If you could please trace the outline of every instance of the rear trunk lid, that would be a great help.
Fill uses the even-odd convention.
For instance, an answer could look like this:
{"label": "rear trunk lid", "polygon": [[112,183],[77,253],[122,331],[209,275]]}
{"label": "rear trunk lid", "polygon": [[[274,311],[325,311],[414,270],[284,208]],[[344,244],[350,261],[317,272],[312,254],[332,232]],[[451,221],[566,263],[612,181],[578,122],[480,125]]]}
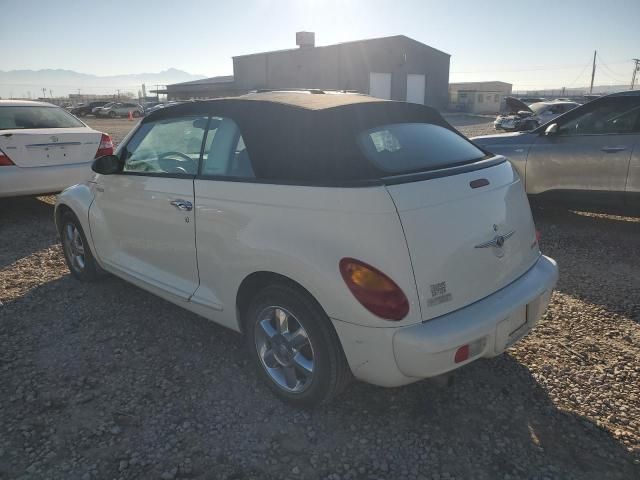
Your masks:
{"label": "rear trunk lid", "polygon": [[72,128],[28,129],[0,130],[0,149],[19,167],[39,167],[83,163],[93,160],[101,140],[101,133],[84,127]]}
{"label": "rear trunk lid", "polygon": [[494,166],[455,175],[387,186],[398,211],[404,230],[414,271],[423,321],[448,313],[477,301],[504,287],[526,272],[535,262],[539,255],[534,225],[528,201],[519,177],[510,164],[505,161]]}

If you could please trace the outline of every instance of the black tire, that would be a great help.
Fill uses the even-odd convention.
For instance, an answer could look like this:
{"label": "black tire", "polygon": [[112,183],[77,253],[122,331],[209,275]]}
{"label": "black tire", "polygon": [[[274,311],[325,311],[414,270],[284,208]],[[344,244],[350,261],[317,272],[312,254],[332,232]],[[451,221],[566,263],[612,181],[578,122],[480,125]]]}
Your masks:
{"label": "black tire", "polygon": [[[76,279],[86,282],[93,282],[100,278],[101,270],[96,262],[80,223],[75,215],[72,212],[68,211],[62,214],[60,223],[61,227],[60,234],[65,260],[71,273]],[[70,228],[75,232],[77,232],[82,246],[82,265],[74,256],[78,254],[77,245],[72,241],[73,235],[68,232]]]}
{"label": "black tire", "polygon": [[115,118],[117,115],[118,114],[114,111],[110,111],[108,114],[109,117],[111,118]]}
{"label": "black tire", "polygon": [[[343,391],[351,379],[351,373],[338,337],[327,315],[307,293],[293,286],[285,284],[275,284],[264,288],[252,300],[245,316],[245,335],[248,349],[259,375],[278,397],[296,406],[307,407],[329,402]],[[266,365],[262,359],[258,344],[262,334],[265,339],[261,325],[265,312],[273,308],[282,308],[292,315],[293,322],[303,327],[307,336],[309,345],[301,348],[311,348],[313,362],[313,373],[301,392],[290,391],[278,383],[267,371]]]}

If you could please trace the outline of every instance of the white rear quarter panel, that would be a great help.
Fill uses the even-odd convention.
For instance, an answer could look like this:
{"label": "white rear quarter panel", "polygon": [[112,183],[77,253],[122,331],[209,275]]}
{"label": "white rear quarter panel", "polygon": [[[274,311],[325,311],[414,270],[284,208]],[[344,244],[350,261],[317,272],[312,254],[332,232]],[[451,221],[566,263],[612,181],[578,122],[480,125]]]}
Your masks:
{"label": "white rear quarter panel", "polygon": [[[235,304],[237,291],[243,279],[252,273],[262,271],[278,273],[297,281],[314,296],[332,319],[370,326],[387,327],[418,323],[421,319],[411,265],[401,225],[392,201],[384,187],[349,188],[331,188],[204,180],[197,179],[195,183],[196,225],[200,287],[193,298],[199,302],[222,305],[223,311],[215,314],[215,320],[233,328],[238,328]],[[390,322],[374,316],[358,303],[346,286],[339,272],[339,260],[345,257],[353,257],[374,266],[392,278],[403,290],[410,302],[410,312],[402,322]]]}

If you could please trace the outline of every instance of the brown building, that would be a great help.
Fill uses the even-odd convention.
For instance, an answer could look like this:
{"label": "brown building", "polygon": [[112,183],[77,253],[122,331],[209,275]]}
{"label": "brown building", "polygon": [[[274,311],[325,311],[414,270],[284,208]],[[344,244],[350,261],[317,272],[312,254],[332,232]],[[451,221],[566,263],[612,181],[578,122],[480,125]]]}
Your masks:
{"label": "brown building", "polygon": [[383,98],[421,103],[443,108],[447,106],[450,55],[402,35],[315,47],[311,32],[299,32],[297,37],[299,48],[243,55],[233,57],[234,76],[217,77],[167,86],[166,92],[170,100],[197,98],[210,98],[240,94],[259,89],[276,89],[301,88],[356,91]]}

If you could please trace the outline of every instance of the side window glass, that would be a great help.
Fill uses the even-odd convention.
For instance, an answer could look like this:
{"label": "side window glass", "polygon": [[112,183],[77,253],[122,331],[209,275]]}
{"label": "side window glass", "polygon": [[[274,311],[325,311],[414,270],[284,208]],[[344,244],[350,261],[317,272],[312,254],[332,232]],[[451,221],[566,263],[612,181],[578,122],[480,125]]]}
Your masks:
{"label": "side window glass", "polygon": [[242,178],[251,179],[255,177],[251,161],[238,125],[231,119],[219,117],[211,117],[203,154],[202,175]]}
{"label": "side window glass", "polygon": [[581,111],[576,115],[562,124],[559,129],[559,134],[566,135],[622,134],[635,132],[640,118],[640,103],[626,98],[613,98],[608,101],[603,101],[596,105],[592,105],[585,109],[577,109]]}
{"label": "side window glass", "polygon": [[207,117],[181,117],[143,124],[127,144],[122,153],[124,161],[124,172],[130,172],[176,175],[193,175],[197,173],[203,136],[207,123]]}

